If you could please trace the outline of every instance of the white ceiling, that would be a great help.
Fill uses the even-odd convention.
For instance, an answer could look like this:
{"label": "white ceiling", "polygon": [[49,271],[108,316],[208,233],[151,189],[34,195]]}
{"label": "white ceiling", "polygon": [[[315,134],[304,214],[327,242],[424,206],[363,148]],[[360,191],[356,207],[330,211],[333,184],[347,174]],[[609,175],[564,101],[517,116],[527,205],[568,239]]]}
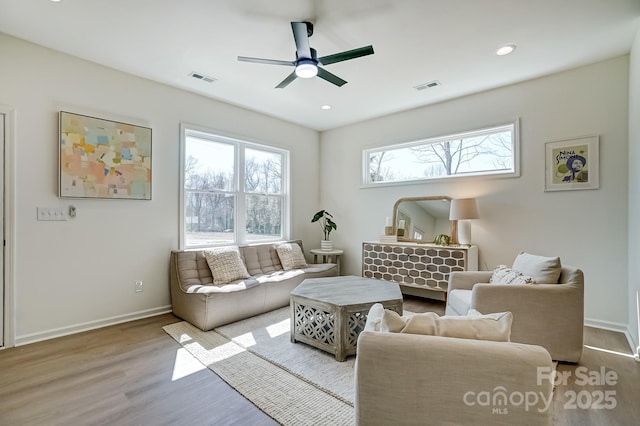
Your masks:
{"label": "white ceiling", "polygon": [[[46,0],[0,0],[0,31],[74,56],[229,103],[274,116],[317,130],[324,130],[517,82],[626,54],[640,25],[640,0],[244,0],[66,0],[56,3]],[[289,67],[239,62],[237,55],[286,60],[295,60],[295,50],[290,21],[312,20],[316,28],[310,44],[323,56],[372,44],[376,54],[326,66],[328,70],[349,82],[340,88],[318,78],[296,80],[283,90],[273,88],[293,70]],[[495,56],[496,49],[505,44],[517,44],[516,52],[504,57]],[[436,79],[442,84],[435,88],[418,91],[413,87]],[[215,83],[207,83],[188,76],[193,71],[215,78]],[[324,103],[333,107],[327,111],[319,109]]]}

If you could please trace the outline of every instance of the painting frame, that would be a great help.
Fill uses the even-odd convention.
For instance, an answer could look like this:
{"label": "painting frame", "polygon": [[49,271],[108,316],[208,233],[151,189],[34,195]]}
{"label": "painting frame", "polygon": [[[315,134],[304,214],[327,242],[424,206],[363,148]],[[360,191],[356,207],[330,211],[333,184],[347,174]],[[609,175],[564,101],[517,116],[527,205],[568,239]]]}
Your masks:
{"label": "painting frame", "polygon": [[599,135],[590,135],[581,137],[547,142],[545,146],[545,191],[586,190],[599,188]]}
{"label": "painting frame", "polygon": [[63,198],[88,199],[152,200],[152,129],[149,127],[65,111],[59,111],[58,152],[58,197]]}

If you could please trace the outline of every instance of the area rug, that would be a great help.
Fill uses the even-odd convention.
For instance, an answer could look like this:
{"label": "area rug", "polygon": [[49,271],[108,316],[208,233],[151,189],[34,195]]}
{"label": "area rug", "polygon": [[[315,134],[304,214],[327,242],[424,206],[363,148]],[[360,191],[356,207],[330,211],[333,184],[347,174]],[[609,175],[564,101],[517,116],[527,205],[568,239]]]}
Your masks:
{"label": "area rug", "polygon": [[337,362],[333,356],[301,343],[290,343],[288,307],[219,328],[214,331],[204,332],[188,323],[182,322],[162,327],[165,331],[195,357],[268,415],[283,425],[352,425],[354,421],[353,398],[353,356],[346,362]]}
{"label": "area rug", "polygon": [[354,402],[354,374],[355,356],[349,356],[345,362],[336,361],[335,356],[324,351],[312,347],[303,343],[290,343],[290,310],[288,306],[274,311],[234,323],[219,327],[215,331],[255,354],[277,365],[350,404]]}

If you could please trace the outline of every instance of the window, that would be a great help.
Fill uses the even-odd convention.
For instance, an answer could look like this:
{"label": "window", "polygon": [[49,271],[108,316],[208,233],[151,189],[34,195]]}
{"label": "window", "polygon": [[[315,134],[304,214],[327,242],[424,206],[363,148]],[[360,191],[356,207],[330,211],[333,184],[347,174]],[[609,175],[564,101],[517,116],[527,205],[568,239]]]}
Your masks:
{"label": "window", "polygon": [[181,235],[182,247],[190,248],[220,245],[282,240],[288,237],[288,221],[285,214],[288,210],[287,185],[288,155],[287,151],[190,129],[183,129],[182,218]]}
{"label": "window", "polygon": [[511,124],[469,132],[379,148],[363,151],[363,184],[368,185],[386,183],[428,180],[467,176],[489,175],[518,176],[518,141],[517,122]]}

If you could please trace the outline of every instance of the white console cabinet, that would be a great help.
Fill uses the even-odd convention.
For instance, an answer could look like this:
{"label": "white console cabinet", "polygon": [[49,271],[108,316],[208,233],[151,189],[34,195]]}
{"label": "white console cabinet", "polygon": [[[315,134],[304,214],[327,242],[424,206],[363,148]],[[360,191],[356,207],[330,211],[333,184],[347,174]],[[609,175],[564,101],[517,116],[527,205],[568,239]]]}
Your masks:
{"label": "white console cabinet", "polygon": [[362,276],[370,278],[382,279],[399,283],[402,293],[442,300],[446,299],[449,274],[454,271],[478,270],[478,246],[442,246],[433,244],[364,242],[362,249]]}

